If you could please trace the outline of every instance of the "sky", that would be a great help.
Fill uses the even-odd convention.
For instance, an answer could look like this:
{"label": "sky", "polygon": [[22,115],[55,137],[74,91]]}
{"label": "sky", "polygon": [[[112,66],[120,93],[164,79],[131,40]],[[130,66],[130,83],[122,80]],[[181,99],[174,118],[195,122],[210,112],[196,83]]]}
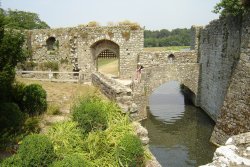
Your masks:
{"label": "sky", "polygon": [[219,16],[211,12],[213,8],[220,0],[0,0],[2,9],[15,9],[37,13],[41,20],[45,21],[51,28],[66,27],[73,27],[81,24],[85,24],[91,21],[96,21],[102,25],[106,25],[109,22],[117,23],[126,20],[139,23],[143,27],[148,30],[154,30],[167,29],[171,30],[177,28],[189,28],[193,25],[206,25],[211,21],[218,18]]}

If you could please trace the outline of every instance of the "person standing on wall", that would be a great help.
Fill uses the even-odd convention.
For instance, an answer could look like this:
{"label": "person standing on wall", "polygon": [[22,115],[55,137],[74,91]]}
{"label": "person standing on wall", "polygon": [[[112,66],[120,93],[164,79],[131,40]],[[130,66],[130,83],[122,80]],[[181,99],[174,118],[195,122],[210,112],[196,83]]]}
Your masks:
{"label": "person standing on wall", "polygon": [[144,68],[140,62],[137,64],[136,77],[136,79],[139,83],[141,80],[141,73],[143,68]]}

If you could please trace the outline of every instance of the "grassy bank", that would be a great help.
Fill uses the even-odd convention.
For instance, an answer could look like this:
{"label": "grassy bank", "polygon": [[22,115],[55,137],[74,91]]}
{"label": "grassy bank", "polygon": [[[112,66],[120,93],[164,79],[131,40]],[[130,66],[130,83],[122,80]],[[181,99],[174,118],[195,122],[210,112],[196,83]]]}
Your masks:
{"label": "grassy bank", "polygon": [[109,74],[114,76],[118,76],[118,59],[100,59],[102,58],[98,59],[98,71],[105,74]]}
{"label": "grassy bank", "polygon": [[191,47],[189,46],[171,46],[167,47],[147,47],[142,50],[147,51],[153,51],[151,52],[158,51],[182,51],[184,49],[188,49]]}

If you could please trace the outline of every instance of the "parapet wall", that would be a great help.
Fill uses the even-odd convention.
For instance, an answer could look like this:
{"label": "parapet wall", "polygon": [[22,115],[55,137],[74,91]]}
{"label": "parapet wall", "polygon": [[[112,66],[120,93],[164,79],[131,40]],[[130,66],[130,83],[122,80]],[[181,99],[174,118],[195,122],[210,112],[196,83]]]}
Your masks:
{"label": "parapet wall", "polygon": [[116,102],[119,105],[123,112],[128,112],[132,118],[137,118],[138,111],[137,106],[134,102],[133,104],[132,90],[127,86],[118,82],[114,79],[97,72],[96,72],[92,74],[92,84],[100,89],[101,92],[105,95],[111,100]]}
{"label": "parapet wall", "polygon": [[138,62],[142,63],[143,65],[146,69],[154,67],[164,67],[168,64],[177,63],[197,63],[197,53],[194,52],[196,51],[180,52],[152,52],[148,51],[148,52],[143,51],[145,52],[140,52],[138,55]]}

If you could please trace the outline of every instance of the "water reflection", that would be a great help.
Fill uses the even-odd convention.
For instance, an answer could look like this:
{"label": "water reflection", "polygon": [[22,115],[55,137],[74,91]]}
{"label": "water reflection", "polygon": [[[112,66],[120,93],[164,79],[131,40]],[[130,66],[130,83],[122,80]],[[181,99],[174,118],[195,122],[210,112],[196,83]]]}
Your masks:
{"label": "water reflection", "polygon": [[210,144],[209,140],[214,124],[212,120],[200,109],[195,107],[190,104],[185,103],[184,97],[180,91],[179,87],[179,83],[174,81],[163,85],[156,90],[150,97],[150,111],[148,111],[148,119],[143,121],[142,124],[148,129],[150,141],[149,145],[152,152],[163,166],[172,167],[191,167],[200,165],[211,161],[215,147]]}

